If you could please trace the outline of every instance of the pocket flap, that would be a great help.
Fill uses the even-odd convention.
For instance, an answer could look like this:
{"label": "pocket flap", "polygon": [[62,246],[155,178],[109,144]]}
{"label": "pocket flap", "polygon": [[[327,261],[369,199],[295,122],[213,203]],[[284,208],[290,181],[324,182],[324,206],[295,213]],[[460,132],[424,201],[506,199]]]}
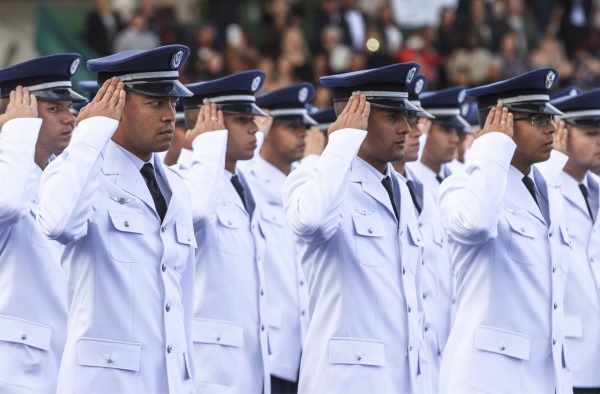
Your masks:
{"label": "pocket flap", "polygon": [[512,214],[505,215],[505,216],[508,223],[512,230],[524,236],[531,238],[535,238],[535,230],[534,225],[530,219],[530,218],[524,216],[522,217],[518,215]]}
{"label": "pocket flap", "polygon": [[3,341],[24,344],[36,348],[47,351],[49,350],[51,345],[52,327],[12,317],[6,316],[0,316],[0,340]]}
{"label": "pocket flap", "polygon": [[267,308],[267,315],[269,327],[278,328],[282,327],[281,326],[282,318],[282,314],[281,309],[278,308],[274,306],[270,306],[268,307]]}
{"label": "pocket flap", "polygon": [[193,342],[200,343],[209,343],[235,347],[244,347],[244,342],[243,328],[241,325],[229,322],[200,319],[194,319],[192,332]]}
{"label": "pocket flap", "polygon": [[561,224],[560,226],[560,230],[563,241],[566,244],[571,245],[570,237],[568,233],[568,231],[565,225]]}
{"label": "pocket flap", "polygon": [[577,338],[581,338],[583,335],[581,316],[575,315],[565,315],[564,322],[565,337]]}
{"label": "pocket flap", "polygon": [[376,237],[384,236],[385,232],[382,224],[377,215],[373,214],[367,215],[353,214],[352,216],[355,230],[357,234],[365,236]]}
{"label": "pocket flap", "polygon": [[141,360],[141,344],[136,343],[87,338],[81,338],[79,342],[78,357],[78,361],[79,365],[88,366],[119,369],[133,371],[139,371]]}
{"label": "pocket flap", "polygon": [[351,364],[377,366],[385,366],[385,350],[383,341],[346,338],[331,338],[329,344],[329,360],[331,364]]}
{"label": "pocket flap", "polygon": [[475,340],[475,347],[478,349],[505,355],[524,360],[529,360],[530,354],[530,339],[528,336],[518,333],[496,328],[483,326],[479,326],[476,331]]}
{"label": "pocket flap", "polygon": [[177,221],[175,223],[176,229],[176,233],[177,241],[182,244],[190,245],[196,248],[197,246],[194,233],[192,228],[182,223]]}
{"label": "pocket flap", "polygon": [[423,237],[418,227],[413,225],[409,225],[411,226],[408,226],[408,231],[411,239],[413,243],[414,244],[418,246],[424,247],[424,244]]}
{"label": "pocket flap", "polygon": [[216,211],[217,218],[222,225],[229,228],[240,228],[242,225],[242,218],[241,220],[240,215],[236,210],[237,208],[233,205],[232,208],[228,208],[218,207]]}
{"label": "pocket flap", "polygon": [[261,208],[261,216],[265,221],[276,224],[280,226],[283,226],[285,222],[285,219],[283,211],[280,207],[268,204],[264,204]]}
{"label": "pocket flap", "polygon": [[144,230],[143,216],[139,214],[128,212],[126,213],[122,212],[110,211],[109,209],[108,213],[115,228],[120,231],[125,232],[143,234]]}

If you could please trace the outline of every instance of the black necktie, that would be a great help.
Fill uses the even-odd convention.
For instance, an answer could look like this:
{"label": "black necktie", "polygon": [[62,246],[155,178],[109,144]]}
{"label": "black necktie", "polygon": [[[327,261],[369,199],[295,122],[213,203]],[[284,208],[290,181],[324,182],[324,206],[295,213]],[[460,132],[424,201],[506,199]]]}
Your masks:
{"label": "black necktie", "polygon": [[408,180],[407,179],[406,184],[408,188],[412,199],[416,209],[417,209],[418,213],[421,213],[422,209],[416,197],[416,194],[414,182],[412,180]]}
{"label": "black necktie", "polygon": [[529,176],[525,176],[522,180],[528,190],[532,196],[537,205],[541,212],[541,210],[536,195],[535,185],[533,181]]}
{"label": "black necktie", "polygon": [[580,183],[579,186],[580,189],[586,203],[587,208],[591,219],[594,220],[591,207],[589,201],[589,194],[587,188],[584,184]]}
{"label": "black necktie", "polygon": [[436,174],[436,180],[441,184],[443,180],[443,178],[438,174]]}
{"label": "black necktie", "polygon": [[247,210],[245,197],[244,188],[239,179],[237,175],[238,174],[234,174],[231,179],[231,182],[233,185],[240,198],[241,199],[245,209]]}
{"label": "black necktie", "polygon": [[399,215],[397,210],[395,201],[394,196],[391,179],[390,176],[387,176],[383,178],[382,183],[387,192],[391,202],[392,208],[393,206],[394,213],[398,221],[399,219]]}
{"label": "black necktie", "polygon": [[162,222],[165,216],[167,209],[167,205],[164,197],[162,194],[156,179],[154,168],[152,164],[146,162],[140,171],[145,180],[155,205],[156,212],[157,212]]}

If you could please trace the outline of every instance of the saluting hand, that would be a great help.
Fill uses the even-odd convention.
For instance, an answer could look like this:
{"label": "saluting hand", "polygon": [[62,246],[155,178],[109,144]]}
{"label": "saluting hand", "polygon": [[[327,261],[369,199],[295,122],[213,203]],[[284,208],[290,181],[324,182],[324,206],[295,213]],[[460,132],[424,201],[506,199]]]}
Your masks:
{"label": "saluting hand", "polygon": [[328,135],[340,129],[347,128],[351,128],[367,130],[369,114],[370,114],[370,103],[366,100],[366,96],[360,92],[355,92],[349,99],[343,111],[338,116],[335,122],[330,125],[328,131]]}
{"label": "saluting hand", "polygon": [[326,137],[317,127],[313,126],[308,129],[305,140],[306,144],[304,152],[304,156],[313,155],[320,155],[323,151],[325,147],[326,143]]}
{"label": "saluting hand", "polygon": [[484,126],[480,132],[478,133],[477,138],[490,132],[501,132],[507,135],[512,138],[514,133],[513,126],[513,116],[503,104],[501,100],[499,100],[497,106],[491,109],[486,119]]}
{"label": "saluting hand", "polygon": [[10,92],[9,103],[4,114],[0,115],[0,127],[2,127],[7,121],[18,118],[38,118],[37,102],[35,94],[30,93],[28,89],[18,85],[17,88]]}
{"label": "saluting hand", "polygon": [[117,120],[120,120],[125,103],[126,95],[123,82],[116,77],[110,79],[105,81],[92,101],[80,110],[76,122],[79,123],[85,119],[97,116],[103,116]]}
{"label": "saluting hand", "polygon": [[568,133],[565,121],[557,118],[554,123],[557,131],[554,137],[554,149],[564,154],[567,154],[567,139]]}
{"label": "saluting hand", "polygon": [[187,130],[185,138],[187,142],[191,144],[196,137],[201,134],[206,132],[226,129],[225,128],[223,118],[223,114],[221,110],[217,110],[217,107],[215,103],[211,103],[208,99],[205,99],[202,106],[199,111],[196,123],[193,129]]}

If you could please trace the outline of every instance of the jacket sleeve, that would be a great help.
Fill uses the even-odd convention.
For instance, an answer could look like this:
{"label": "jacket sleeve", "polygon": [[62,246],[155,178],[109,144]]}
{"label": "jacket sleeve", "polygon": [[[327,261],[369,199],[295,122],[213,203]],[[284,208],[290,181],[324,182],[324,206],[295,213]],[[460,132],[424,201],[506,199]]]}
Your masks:
{"label": "jacket sleeve", "polygon": [[83,237],[87,232],[88,221],[93,220],[94,210],[94,204],[99,186],[99,178],[103,161],[102,151],[112,136],[118,125],[118,121],[104,117],[92,117],[81,122],[75,130],[72,141],[65,151],[47,167],[43,174],[40,189],[37,219],[42,231],[51,239],[67,244]]}
{"label": "jacket sleeve", "polygon": [[10,227],[18,221],[21,213],[27,201],[25,197],[28,193],[28,182],[29,176],[35,165],[34,159],[36,143],[43,119],[37,118],[21,118],[9,120],[3,127],[0,136],[0,178],[4,185],[0,190],[0,228]]}
{"label": "jacket sleeve", "polygon": [[225,165],[225,159],[227,144],[227,130],[220,130],[201,134],[195,138],[192,144],[193,150],[192,162],[187,168],[183,167],[180,171],[183,179],[191,195],[192,207],[192,215],[195,228],[196,226],[204,221],[214,211],[222,183]]}
{"label": "jacket sleeve", "polygon": [[347,194],[351,165],[367,133],[365,130],[353,129],[341,129],[330,135],[328,145],[317,160],[310,162],[303,163],[287,177],[283,189],[283,203],[287,219],[294,233],[307,240],[322,241],[329,239],[335,232],[339,225],[340,219],[340,208]]}
{"label": "jacket sleeve", "polygon": [[443,182],[438,192],[438,202],[442,224],[445,228],[448,236],[461,243],[470,244],[477,244],[497,236],[497,224],[502,208],[501,204],[505,195],[510,164],[516,145],[510,137],[502,133],[493,132],[477,138],[472,147],[472,161],[463,168],[457,171]]}
{"label": "jacket sleeve", "polygon": [[194,300],[195,292],[195,249],[190,248],[185,272],[182,277],[181,285],[182,291],[182,302],[184,313],[184,320],[186,337],[187,355],[190,369],[189,369],[193,382],[195,379],[194,373],[195,369],[194,363],[193,332]]}

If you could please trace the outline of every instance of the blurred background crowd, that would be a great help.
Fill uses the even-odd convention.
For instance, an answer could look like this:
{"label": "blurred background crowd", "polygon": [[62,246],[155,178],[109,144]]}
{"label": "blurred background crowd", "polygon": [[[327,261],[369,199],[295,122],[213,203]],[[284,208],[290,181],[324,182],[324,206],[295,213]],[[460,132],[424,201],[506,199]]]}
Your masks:
{"label": "blurred background crowd", "polygon": [[[81,53],[87,58],[102,56],[128,49],[147,49],[166,44],[181,43],[191,47],[191,57],[181,74],[184,82],[196,82],[254,68],[262,69],[268,75],[263,90],[268,91],[300,81],[311,81],[318,87],[318,79],[322,75],[382,66],[396,62],[417,61],[428,78],[428,90],[457,85],[473,86],[508,78],[531,69],[548,66],[559,70],[561,85],[575,84],[585,90],[600,86],[600,0],[268,0],[103,0],[44,2],[29,0],[30,7],[35,9],[34,31],[38,54],[73,51]],[[320,108],[330,104],[329,91],[319,87],[313,103]],[[11,46],[4,43],[4,53],[0,52],[3,67],[23,59],[10,59]],[[65,31],[56,38],[56,29]]]}

